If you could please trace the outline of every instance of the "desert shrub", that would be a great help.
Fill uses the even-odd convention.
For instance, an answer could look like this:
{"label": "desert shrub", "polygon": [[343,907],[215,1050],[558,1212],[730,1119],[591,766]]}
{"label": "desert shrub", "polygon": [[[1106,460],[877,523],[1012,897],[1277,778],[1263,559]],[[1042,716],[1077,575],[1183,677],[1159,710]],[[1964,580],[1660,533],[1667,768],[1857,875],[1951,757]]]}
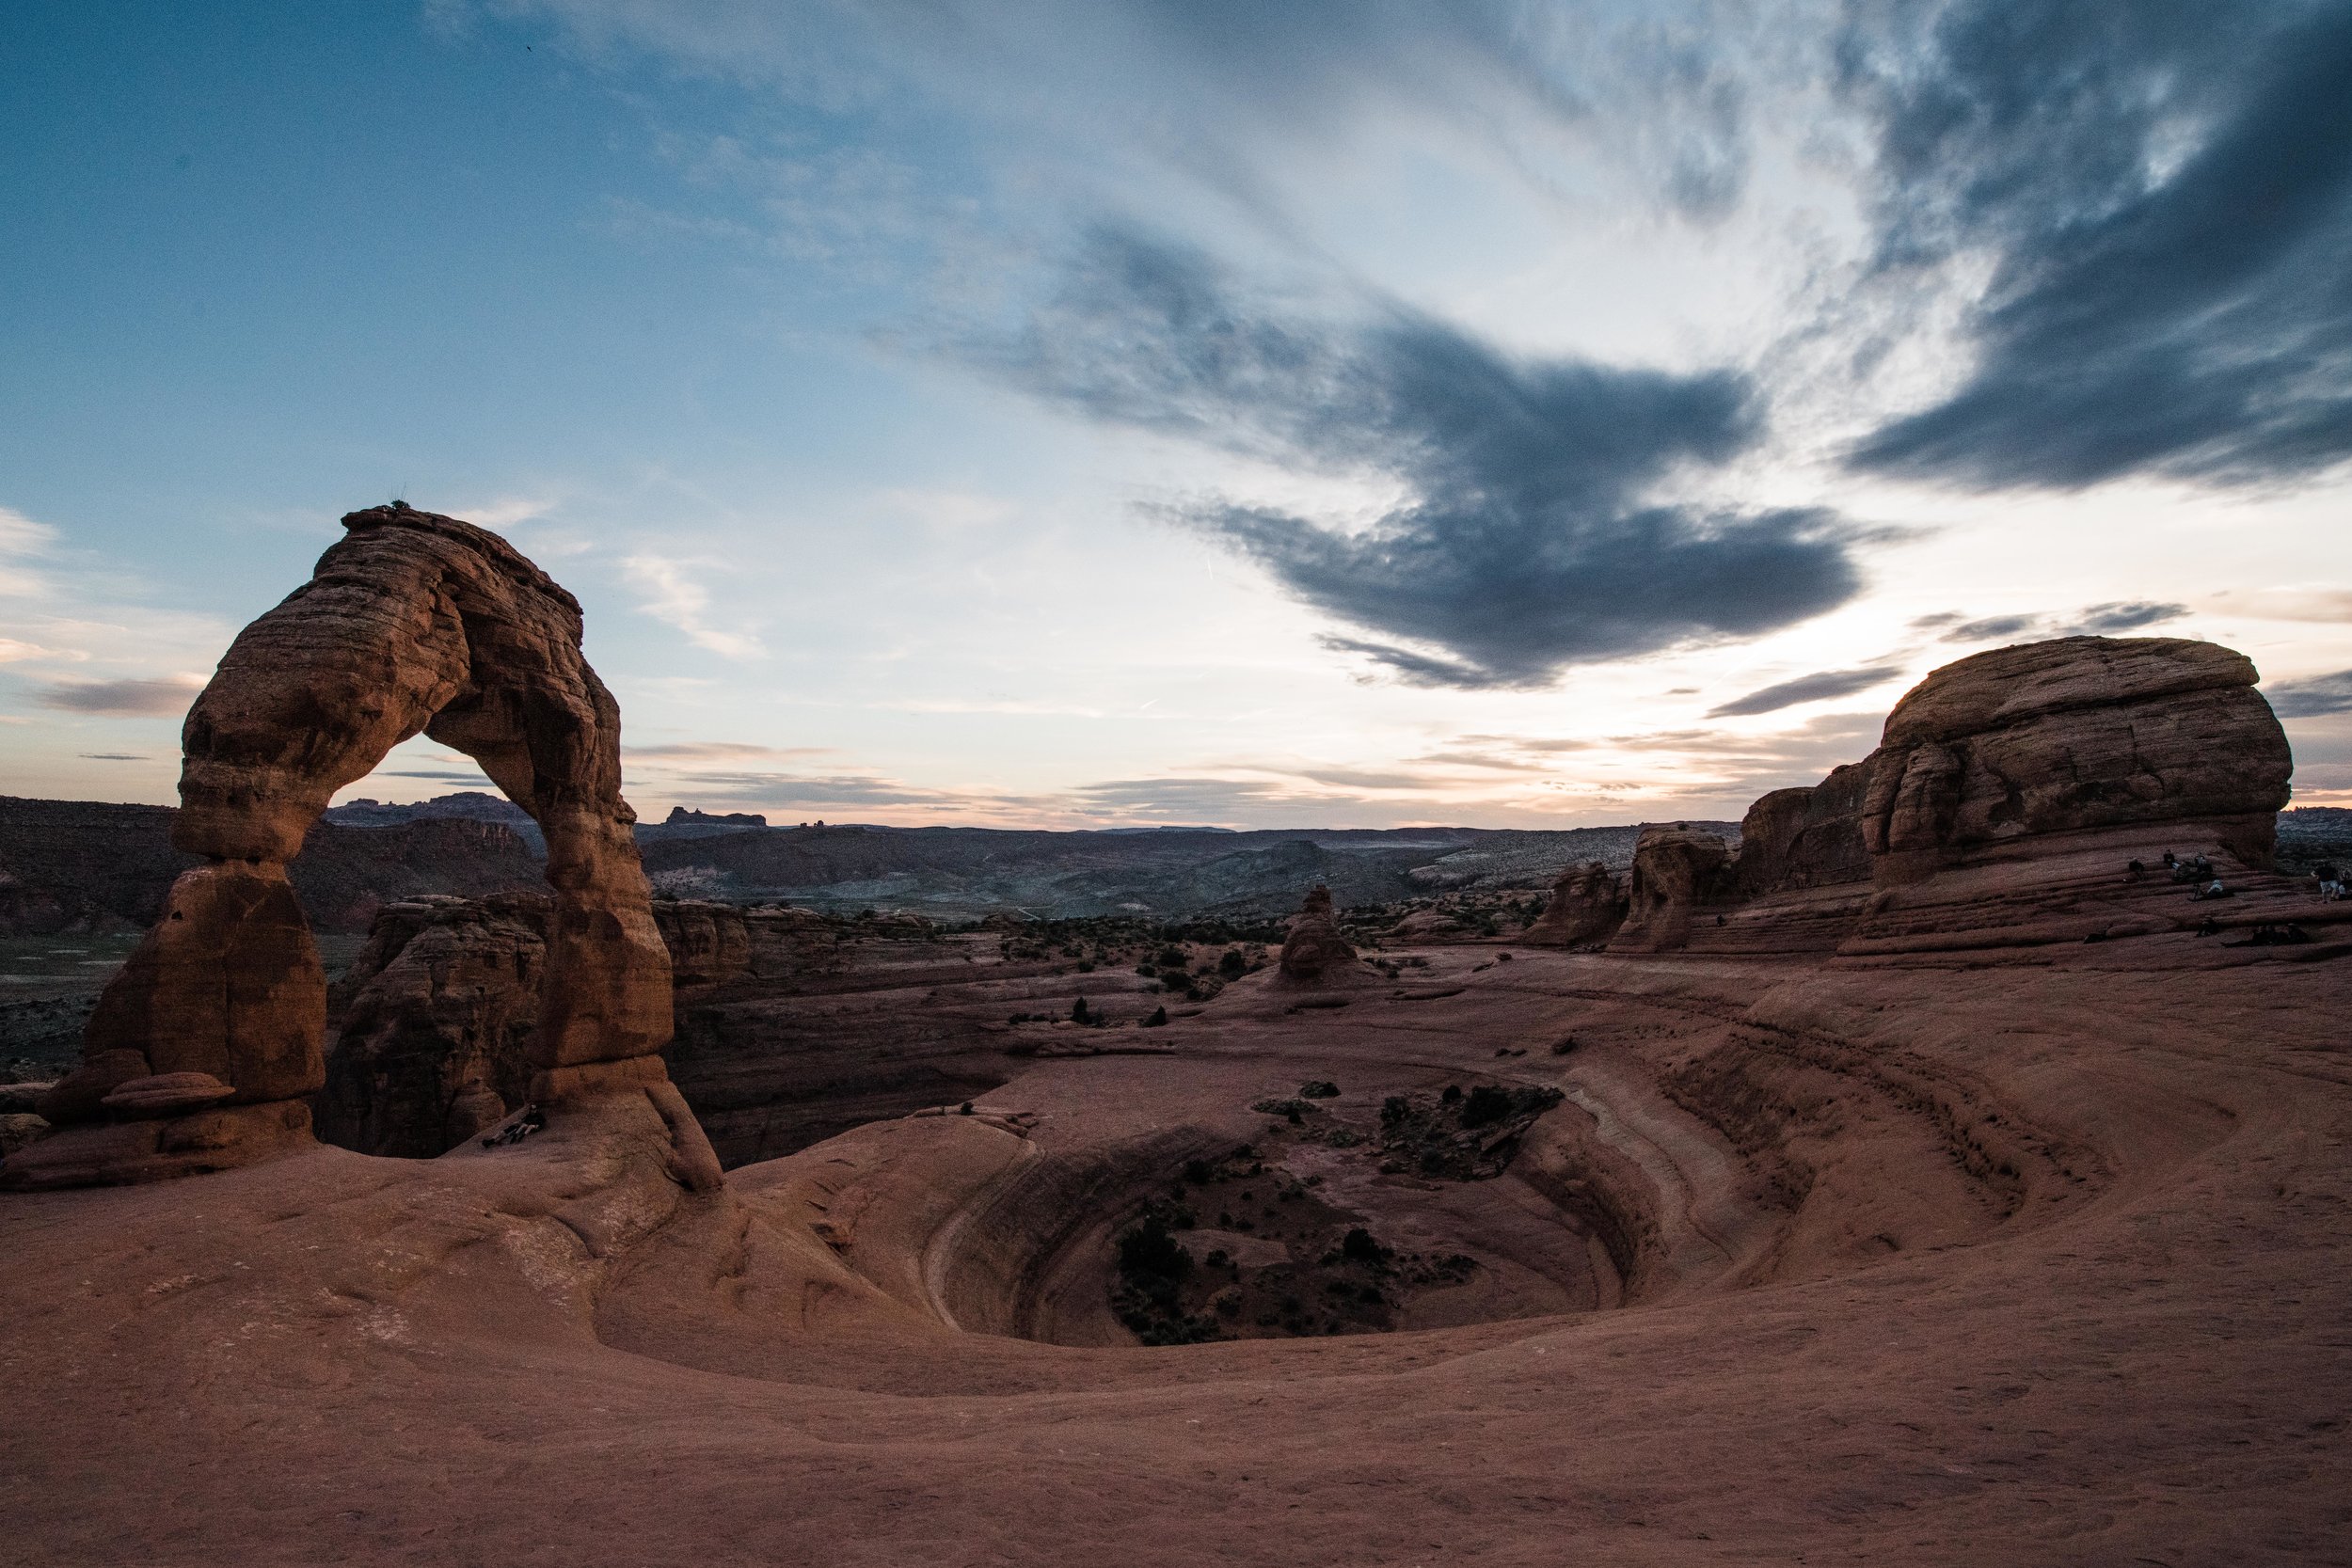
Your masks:
{"label": "desert shrub", "polygon": [[1171,944],[1164,948],[1154,961],[1160,968],[1175,970],[1181,972],[1186,967],[1187,959],[1184,951],[1180,947]]}
{"label": "desert shrub", "polygon": [[1452,1104],[1461,1100],[1463,1092],[1458,1085],[1448,1085],[1440,1094],[1441,1103]]}
{"label": "desert shrub", "polygon": [[1081,1024],[1086,1024],[1091,1022],[1089,1005],[1082,995],[1073,1004],[1070,1016],[1073,1021]]}
{"label": "desert shrub", "polygon": [[1409,1101],[1402,1096],[1389,1096],[1384,1100],[1381,1110],[1381,1118],[1384,1125],[1392,1125],[1400,1121],[1409,1114],[1411,1109]]}
{"label": "desert shrub", "polygon": [[1143,1026],[1150,1027],[1164,1026],[1169,1022],[1166,1007],[1163,1006],[1158,1007],[1143,1021]]}
{"label": "desert shrub", "polygon": [[1239,949],[1229,949],[1220,958],[1217,964],[1218,973],[1229,980],[1240,977],[1247,970],[1247,961]]}
{"label": "desert shrub", "polygon": [[1342,1255],[1349,1260],[1362,1262],[1379,1262],[1389,1257],[1389,1250],[1380,1244],[1365,1227],[1356,1227],[1347,1231],[1343,1241]]}
{"label": "desert shrub", "polygon": [[1119,1241],[1119,1265],[1120,1273],[1134,1283],[1163,1279],[1172,1285],[1189,1275],[1194,1261],[1189,1252],[1171,1234],[1166,1222],[1155,1213],[1123,1234]]}
{"label": "desert shrub", "polygon": [[1513,1108],[1512,1098],[1508,1091],[1494,1085],[1480,1085],[1473,1089],[1461,1107],[1461,1125],[1467,1129],[1488,1125],[1502,1120],[1511,1115]]}
{"label": "desert shrub", "polygon": [[1305,1099],[1326,1099],[1337,1097],[1341,1092],[1336,1083],[1327,1080],[1306,1082],[1298,1091],[1299,1097]]}

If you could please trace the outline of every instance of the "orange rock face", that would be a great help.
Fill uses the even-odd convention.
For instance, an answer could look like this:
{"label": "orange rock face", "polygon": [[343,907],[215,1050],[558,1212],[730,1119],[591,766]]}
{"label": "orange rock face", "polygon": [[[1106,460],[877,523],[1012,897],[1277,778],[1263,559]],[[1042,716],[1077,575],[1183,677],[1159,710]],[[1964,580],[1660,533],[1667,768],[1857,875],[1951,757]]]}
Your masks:
{"label": "orange rock face", "polygon": [[[206,858],[175,885],[167,912],[102,999],[86,1039],[86,1069],[59,1084],[50,1100],[68,1123],[105,1116],[104,1095],[133,1078],[200,1071],[230,1086],[235,1104],[291,1103],[322,1086],[326,981],[284,868],[336,790],[368,774],[393,745],[421,732],[469,755],[543,827],[553,901],[548,924],[545,983],[532,1051],[539,1099],[635,1084],[632,1074],[592,1069],[655,1055],[671,1034],[671,975],[631,832],[634,816],[620,795],[618,706],[581,655],[581,611],[573,597],[503,540],[469,524],[395,504],[346,515],[347,537],[325,553],[311,580],[240,633],[186,719],[176,847]],[[41,1144],[8,1162],[8,1180],[23,1185],[105,1179],[106,1161]],[[236,1140],[225,1132],[202,1168],[232,1160]],[[137,1180],[170,1173],[146,1151],[135,1161]],[[290,1129],[271,1121],[270,1148]]]}
{"label": "orange rock face", "polygon": [[1518,938],[1527,944],[1572,946],[1606,940],[1624,922],[1628,902],[1619,881],[1600,861],[1565,869],[1555,882],[1543,914]]}

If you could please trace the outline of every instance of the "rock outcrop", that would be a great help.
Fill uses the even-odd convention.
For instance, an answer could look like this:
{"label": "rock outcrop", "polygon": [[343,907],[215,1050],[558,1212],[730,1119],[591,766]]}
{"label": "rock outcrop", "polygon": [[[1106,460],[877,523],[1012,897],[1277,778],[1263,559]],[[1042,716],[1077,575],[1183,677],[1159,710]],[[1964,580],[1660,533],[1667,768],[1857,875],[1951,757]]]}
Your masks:
{"label": "rock outcrop", "polygon": [[1701,905],[1720,899],[1725,890],[1724,869],[1732,852],[1720,835],[1677,823],[1645,826],[1637,843],[1629,888],[1627,916],[1609,946],[1611,952],[1656,953],[1676,950],[1688,944],[1693,921]]}
{"label": "rock outcrop", "polygon": [[1758,799],[1744,816],[1733,877],[1735,891],[1742,897],[1867,881],[1872,874],[1871,857],[1864,840],[1861,821],[1864,803],[1875,768],[1875,757],[1835,768],[1820,784],[1773,791]]}
{"label": "rock outcrop", "polygon": [[550,904],[544,895],[508,895],[485,900],[433,899],[389,906],[333,996],[341,1030],[326,1058],[326,1082],[317,1102],[318,1133],[326,1141],[373,1155],[431,1158],[496,1125],[529,1100]]}
{"label": "rock outcrop", "polygon": [[1938,670],[1904,697],[1889,716],[1862,811],[1862,832],[1880,886],[1900,886],[2028,837],[2147,824],[2202,829],[2248,866],[2268,865],[2278,812],[2288,800],[2293,759],[2282,730],[2256,688],[2257,673],[2246,656],[2212,643],[2185,640],[2079,637],[2012,647],[1972,657]]}
{"label": "rock outcrop", "polygon": [[1627,916],[1628,899],[1620,880],[1598,861],[1565,869],[1554,885],[1543,913],[1516,940],[1530,945],[1577,946],[1604,941],[1615,932]]}
{"label": "rock outcrop", "polygon": [[1294,919],[1279,954],[1279,977],[1297,984],[1321,985],[1354,974],[1358,955],[1338,930],[1332,895],[1327,886],[1317,884],[1307,895],[1298,915]]}
{"label": "rock outcrop", "polygon": [[[2183,906],[2188,893],[2161,874],[2164,853],[2206,857],[2225,882],[2240,887],[2270,866],[2277,812],[2287,800],[2292,754],[2245,656],[2214,644],[2185,640],[2078,638],[2021,645],[1967,657],[1930,673],[1889,715],[1879,750],[1810,788],[1773,791],[1752,806],[1725,881],[1732,907],[1685,927],[1683,942],[1702,952],[1843,952],[1851,957],[1884,957],[2074,941],[2201,925]],[[2156,874],[2127,872],[2134,860]]]}
{"label": "rock outcrop", "polygon": [[762,912],[764,919],[753,915],[740,907],[714,901],[663,899],[654,905],[656,923],[671,957],[675,984],[681,988],[708,987],[749,976],[754,971],[754,920],[764,926],[780,924],[795,929],[801,918],[796,911]]}
{"label": "rock outcrop", "polygon": [[[681,1140],[680,1169],[715,1169],[655,1056],[671,1033],[670,971],[630,831],[634,816],[620,795],[618,706],[581,656],[579,604],[507,542],[470,524],[397,505],[351,514],[310,581],[238,636],[187,717],[174,847],[201,860],[174,882],[164,914],[102,998],[85,1039],[86,1065],[56,1086],[42,1111],[60,1130],[9,1160],[0,1179],[23,1187],[149,1180],[245,1164],[309,1138],[308,1097],[325,1085],[326,978],[286,871],[335,791],[365,776],[395,744],[421,732],[472,757],[544,830],[552,898],[538,1027],[532,1037],[532,1099],[552,1103],[608,1091],[650,1099]],[[206,1072],[233,1090],[223,1105],[177,1119],[124,1119],[104,1097],[133,1078]]]}

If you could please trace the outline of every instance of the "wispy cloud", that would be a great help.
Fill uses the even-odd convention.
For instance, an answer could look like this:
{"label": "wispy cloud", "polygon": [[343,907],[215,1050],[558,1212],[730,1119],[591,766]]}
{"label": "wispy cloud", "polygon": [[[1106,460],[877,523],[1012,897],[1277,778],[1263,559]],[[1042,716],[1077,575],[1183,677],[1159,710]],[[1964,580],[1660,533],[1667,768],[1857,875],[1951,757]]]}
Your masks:
{"label": "wispy cloud", "polygon": [[1883,684],[1902,674],[1904,667],[1898,663],[1880,663],[1848,670],[1818,672],[1770,685],[1708,710],[1708,719],[1761,715],[1807,703],[1849,696]]}
{"label": "wispy cloud", "polygon": [[24,562],[49,553],[57,539],[56,531],[13,509],[0,505],[0,596],[25,597],[44,595],[52,592],[48,578]]}
{"label": "wispy cloud", "polygon": [[2109,636],[2144,629],[2189,614],[2191,609],[2186,604],[2140,600],[2102,602],[2071,612],[2012,613],[1963,621],[1956,612],[1917,618],[1911,624],[1921,630],[1947,626],[1937,640],[1949,643],[1967,643],[2083,635]]}
{"label": "wispy cloud", "polygon": [[689,576],[687,562],[649,552],[627,557],[622,565],[632,581],[649,596],[639,609],[684,633],[693,644],[731,659],[747,660],[763,657],[767,651],[758,638],[748,631],[731,630],[711,624],[711,597],[708,590]]}
{"label": "wispy cloud", "polygon": [[2282,719],[2308,718],[2352,712],[2352,670],[2269,685],[2263,688],[2275,712]]}
{"label": "wispy cloud", "polygon": [[753,759],[779,759],[827,754],[834,749],[826,747],[775,747],[753,743],[712,741],[623,746],[624,756],[677,764],[707,762],[739,763]]}
{"label": "wispy cloud", "polygon": [[66,712],[110,717],[178,717],[185,713],[205,683],[201,676],[186,674],[154,679],[61,681],[43,686],[37,691],[36,700],[44,707]]}

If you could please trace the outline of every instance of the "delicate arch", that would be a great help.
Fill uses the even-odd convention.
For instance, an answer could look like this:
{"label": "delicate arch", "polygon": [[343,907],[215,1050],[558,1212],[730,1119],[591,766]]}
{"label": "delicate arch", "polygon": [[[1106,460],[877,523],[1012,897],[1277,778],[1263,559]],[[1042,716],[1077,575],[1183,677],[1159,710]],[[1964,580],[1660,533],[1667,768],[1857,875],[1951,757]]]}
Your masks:
{"label": "delicate arch", "polygon": [[[91,1180],[134,1180],[241,1163],[273,1143],[308,1137],[306,1097],[323,1085],[326,978],[285,869],[335,792],[371,772],[395,744],[421,733],[466,753],[544,829],[553,902],[540,1024],[533,1042],[534,1099],[559,1098],[601,1085],[652,1085],[666,1119],[685,1113],[657,1057],[671,1034],[671,975],[620,788],[618,705],[582,657],[579,603],[506,541],[469,524],[394,503],[344,516],[345,537],[322,556],[312,579],[240,633],[186,718],[175,846],[206,860],[174,883],[164,915],[102,997],[85,1037],[85,1066],[57,1085],[44,1110],[54,1123],[108,1123],[113,1138],[90,1145]],[[170,1145],[210,1138],[216,1153]]]}

